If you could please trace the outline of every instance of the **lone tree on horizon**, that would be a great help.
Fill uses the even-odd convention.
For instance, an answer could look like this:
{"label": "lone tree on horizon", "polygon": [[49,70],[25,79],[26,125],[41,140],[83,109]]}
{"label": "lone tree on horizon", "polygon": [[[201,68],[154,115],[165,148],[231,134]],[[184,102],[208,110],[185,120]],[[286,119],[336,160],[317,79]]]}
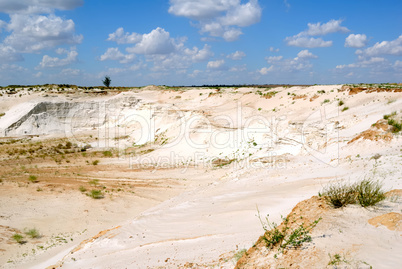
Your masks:
{"label": "lone tree on horizon", "polygon": [[109,76],[105,76],[104,80],[102,80],[103,83],[105,87],[109,87],[111,83],[111,80]]}

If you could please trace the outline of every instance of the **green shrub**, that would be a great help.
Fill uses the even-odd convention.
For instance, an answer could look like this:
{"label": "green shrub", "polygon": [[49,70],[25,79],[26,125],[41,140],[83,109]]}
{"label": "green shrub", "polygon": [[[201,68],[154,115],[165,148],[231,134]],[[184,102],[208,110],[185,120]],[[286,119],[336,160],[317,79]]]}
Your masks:
{"label": "green shrub", "polygon": [[25,232],[26,235],[33,239],[38,238],[42,237],[41,236],[38,230],[34,228],[32,229],[31,229]]}
{"label": "green shrub", "polygon": [[330,260],[328,264],[329,265],[340,265],[342,263],[347,263],[347,262],[344,257],[343,259],[340,254],[336,254],[332,257],[329,253]]}
{"label": "green shrub", "polygon": [[36,176],[32,175],[30,175],[28,179],[31,183],[37,183],[38,181]]}
{"label": "green shrub", "polygon": [[84,193],[85,192],[88,190],[83,186],[80,186],[79,188],[80,192]]}
{"label": "green shrub", "polygon": [[90,185],[97,186],[99,183],[99,179],[94,179],[88,182]]}
{"label": "green shrub", "polygon": [[99,161],[100,160],[94,160],[92,163],[92,165],[98,165]]}
{"label": "green shrub", "polygon": [[104,196],[101,190],[97,190],[93,189],[95,190],[91,190],[87,195],[92,198],[95,199],[100,199],[104,198]]}
{"label": "green shrub", "polygon": [[[281,228],[278,228],[277,224],[273,222],[271,223],[268,218],[269,215],[266,216],[265,221],[261,220],[260,213],[257,207],[258,217],[263,228],[265,232],[263,236],[263,240],[265,241],[267,248],[272,248],[278,245],[278,251],[283,253],[286,248],[297,248],[301,246],[304,242],[311,242],[311,230],[317,225],[321,218],[318,219],[309,225],[302,223],[295,228],[292,229],[289,225],[295,221],[290,222],[289,216],[286,218],[281,216],[282,220]],[[302,216],[299,217],[302,219]]]}
{"label": "green shrub", "polygon": [[113,153],[110,151],[103,151],[104,158],[105,157],[113,157]]}
{"label": "green shrub", "polygon": [[396,115],[396,111],[392,112],[391,114],[387,114],[383,116],[383,120],[384,119],[386,120]]}
{"label": "green shrub", "polygon": [[343,112],[349,109],[349,107],[345,107],[342,109],[342,113]]}
{"label": "green shrub", "polygon": [[384,191],[382,189],[382,184],[378,181],[367,180],[365,179],[358,184],[356,185],[357,199],[359,204],[364,207],[371,206],[372,206],[378,203],[386,198]]}
{"label": "green shrub", "polygon": [[357,183],[351,184],[336,183],[325,187],[323,192],[318,195],[323,196],[327,201],[331,205],[335,208],[339,208],[345,206],[349,204],[358,204],[363,207],[372,206],[385,199],[385,193],[382,189],[382,185],[379,181],[375,181],[371,179],[365,179]]}
{"label": "green shrub", "polygon": [[66,141],[66,145],[65,148],[67,149],[71,149],[72,148],[72,144],[69,140],[67,143]]}
{"label": "green shrub", "polygon": [[333,207],[338,208],[351,204],[355,203],[356,199],[356,194],[354,185],[345,184],[341,183],[334,183],[324,188],[323,193],[319,193],[319,196],[323,196],[327,201],[327,202],[333,206]]}
{"label": "green shrub", "polygon": [[248,251],[246,249],[242,249],[240,250],[234,254],[233,258],[234,258],[236,262]]}
{"label": "green shrub", "polygon": [[338,106],[340,106],[344,105],[344,103],[341,99],[338,103]]}
{"label": "green shrub", "polygon": [[398,123],[396,120],[392,119],[388,119],[388,124],[392,126],[393,127],[392,131],[393,133],[397,133],[401,131],[402,129],[402,123]]}
{"label": "green shrub", "polygon": [[328,99],[326,99],[322,102],[325,103],[329,103],[331,101]]}
{"label": "green shrub", "polygon": [[26,241],[25,241],[23,236],[20,234],[17,233],[12,236],[13,240],[15,240],[17,243],[22,244],[26,243]]}

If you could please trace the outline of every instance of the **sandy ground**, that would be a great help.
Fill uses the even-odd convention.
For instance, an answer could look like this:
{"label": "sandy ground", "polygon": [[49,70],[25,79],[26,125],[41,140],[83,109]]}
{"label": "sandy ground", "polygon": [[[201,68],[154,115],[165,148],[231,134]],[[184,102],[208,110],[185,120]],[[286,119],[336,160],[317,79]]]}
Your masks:
{"label": "sandy ground", "polygon": [[[28,131],[37,136],[26,138],[22,141],[9,143],[7,138],[1,146],[0,237],[0,262],[7,268],[44,268],[55,265],[64,268],[233,268],[237,261],[239,251],[250,248],[264,231],[256,215],[258,207],[262,215],[270,214],[270,220],[280,223],[280,216],[288,214],[297,203],[318,193],[327,184],[337,180],[356,181],[368,177],[381,180],[387,190],[401,189],[402,145],[400,135],[391,133],[388,125],[381,128],[372,125],[394,111],[396,120],[401,119],[402,93],[391,91],[358,92],[354,94],[338,85],[265,89],[239,88],[178,90],[153,87],[107,95],[57,94],[45,97],[43,92],[17,97],[4,95],[0,101],[0,111],[7,114],[0,119],[0,128],[14,134],[19,139]],[[390,253],[387,264],[399,267],[401,237],[389,234],[385,238],[394,240],[391,249],[372,244],[378,236],[367,222],[374,214],[363,212],[361,232],[366,241],[358,242],[367,246],[346,259],[362,260],[375,267],[381,262],[374,256],[368,258],[370,252]],[[48,105],[59,116],[53,119],[42,110],[40,115],[27,117],[17,128],[8,128],[15,115],[27,115],[31,111],[29,106],[16,106],[25,102],[36,103],[44,101],[49,102],[80,102],[68,111],[60,111],[60,106]],[[11,239],[12,235],[36,227],[43,236],[20,245]],[[91,189],[102,189],[104,199],[93,199],[84,194]],[[344,252],[336,245],[328,246],[325,255]],[[355,209],[347,209],[338,216],[355,216]],[[107,113],[83,103],[97,102]],[[322,229],[333,235],[337,228],[326,225]],[[39,182],[33,183],[28,181],[29,175],[36,175]],[[394,204],[391,211],[400,212],[400,204]],[[65,127],[73,123],[76,128],[67,132]],[[72,142],[72,149],[63,149],[68,141]],[[378,213],[389,213],[389,209],[379,208]],[[92,146],[84,152],[80,151],[86,144]],[[88,191],[81,193],[80,186],[84,186]],[[13,118],[6,113],[13,108]],[[111,150],[112,156],[102,153]],[[56,123],[63,116],[64,123]],[[95,179],[100,179],[96,184],[90,184]],[[51,131],[53,135],[41,135]],[[351,223],[359,222],[355,217]]]}

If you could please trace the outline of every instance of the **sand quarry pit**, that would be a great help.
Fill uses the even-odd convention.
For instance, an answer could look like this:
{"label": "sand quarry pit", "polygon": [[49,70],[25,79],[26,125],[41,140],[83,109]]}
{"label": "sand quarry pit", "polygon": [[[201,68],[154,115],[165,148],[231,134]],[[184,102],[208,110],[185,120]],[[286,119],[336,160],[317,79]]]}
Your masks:
{"label": "sand quarry pit", "polygon": [[[341,85],[185,88],[158,87],[102,89],[52,86],[0,88],[0,264],[4,268],[304,268],[402,268],[402,196],[402,144],[400,127],[402,112],[402,93],[400,85],[359,86]],[[310,221],[322,218],[311,232],[312,240],[282,253],[266,248],[258,238],[265,233],[257,213],[280,225],[283,216],[297,214]],[[376,206],[367,208],[351,205],[338,209],[332,208],[317,195],[326,186],[335,182],[356,182],[365,179],[380,180],[388,197]]]}

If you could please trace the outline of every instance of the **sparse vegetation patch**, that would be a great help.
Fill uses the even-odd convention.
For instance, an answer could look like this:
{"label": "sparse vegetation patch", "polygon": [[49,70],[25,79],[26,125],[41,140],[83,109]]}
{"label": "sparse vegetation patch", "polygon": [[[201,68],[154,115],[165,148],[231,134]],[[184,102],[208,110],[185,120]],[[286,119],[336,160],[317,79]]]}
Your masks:
{"label": "sparse vegetation patch", "polygon": [[382,185],[379,181],[375,181],[370,179],[365,179],[357,183],[352,184],[342,183],[335,183],[325,187],[322,193],[319,193],[319,195],[325,198],[329,204],[335,208],[339,208],[351,204],[358,204],[364,207],[371,206],[375,205],[386,198],[385,193],[382,189]]}

